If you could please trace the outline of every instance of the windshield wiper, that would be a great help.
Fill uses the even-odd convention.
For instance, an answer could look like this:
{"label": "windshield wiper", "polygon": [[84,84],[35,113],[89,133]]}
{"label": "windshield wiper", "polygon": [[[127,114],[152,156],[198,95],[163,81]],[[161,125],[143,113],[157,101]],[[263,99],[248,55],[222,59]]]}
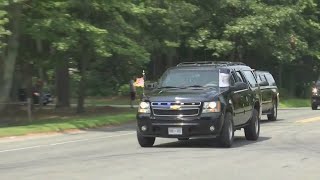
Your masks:
{"label": "windshield wiper", "polygon": [[197,85],[193,85],[184,87],[185,88],[203,88],[205,86]]}
{"label": "windshield wiper", "polygon": [[204,86],[198,85],[193,85],[189,86],[183,86],[179,87],[173,86],[167,86],[159,87],[159,89],[166,88],[176,88],[180,89],[193,88],[204,88]]}
{"label": "windshield wiper", "polygon": [[159,87],[159,89],[166,88],[179,88],[181,87],[169,86],[161,86],[163,87]]}
{"label": "windshield wiper", "polygon": [[211,86],[213,85],[209,86],[205,86],[197,85],[193,85],[191,86],[187,86],[183,88],[207,88],[211,89],[217,87],[215,86]]}

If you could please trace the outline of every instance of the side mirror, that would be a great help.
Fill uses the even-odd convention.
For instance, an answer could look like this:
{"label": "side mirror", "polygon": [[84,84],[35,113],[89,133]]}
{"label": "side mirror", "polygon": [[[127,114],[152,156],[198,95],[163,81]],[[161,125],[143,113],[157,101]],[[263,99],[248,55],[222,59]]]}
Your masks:
{"label": "side mirror", "polygon": [[243,90],[248,88],[247,84],[243,82],[236,82],[234,86],[230,86],[230,90],[232,91],[236,91]]}
{"label": "side mirror", "polygon": [[145,84],[145,88],[147,89],[151,89],[149,90],[157,88],[158,84],[157,82],[149,82]]}
{"label": "side mirror", "polygon": [[261,86],[268,86],[270,84],[266,81],[263,81],[258,84]]}

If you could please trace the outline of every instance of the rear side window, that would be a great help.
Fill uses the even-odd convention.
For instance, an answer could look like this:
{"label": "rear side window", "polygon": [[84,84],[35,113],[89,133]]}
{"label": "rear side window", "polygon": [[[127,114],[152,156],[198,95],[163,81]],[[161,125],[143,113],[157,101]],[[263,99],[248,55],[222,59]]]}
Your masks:
{"label": "rear side window", "polygon": [[256,87],[257,86],[257,82],[255,77],[252,71],[242,71],[244,75],[251,87]]}
{"label": "rear side window", "polygon": [[262,82],[261,75],[261,74],[256,73],[256,76],[258,83]]}
{"label": "rear side window", "polygon": [[258,81],[261,82],[267,81],[265,75],[264,74],[260,74],[259,76],[258,74]]}
{"label": "rear side window", "polygon": [[276,86],[276,83],[272,75],[268,73],[266,74],[265,74],[267,81],[268,82],[270,86]]}

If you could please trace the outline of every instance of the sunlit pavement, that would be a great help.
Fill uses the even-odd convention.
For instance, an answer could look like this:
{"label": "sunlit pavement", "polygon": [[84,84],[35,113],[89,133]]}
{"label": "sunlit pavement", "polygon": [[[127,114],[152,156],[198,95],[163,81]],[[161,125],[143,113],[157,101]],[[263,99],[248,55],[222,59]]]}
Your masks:
{"label": "sunlit pavement", "polygon": [[17,179],[108,179],[112,180],[123,179],[198,179],[273,179],[295,179],[316,180],[320,179],[320,111],[313,111],[308,108],[300,109],[285,109],[279,111],[279,120],[275,122],[263,121],[261,125],[261,132],[259,141],[255,142],[245,140],[243,131],[237,131],[234,146],[229,149],[219,148],[215,140],[207,139],[192,139],[188,141],[178,141],[174,139],[157,139],[154,148],[140,148],[136,140],[134,123],[118,127],[112,127],[68,134],[30,137],[24,138],[8,138],[0,140],[0,179],[6,180]]}

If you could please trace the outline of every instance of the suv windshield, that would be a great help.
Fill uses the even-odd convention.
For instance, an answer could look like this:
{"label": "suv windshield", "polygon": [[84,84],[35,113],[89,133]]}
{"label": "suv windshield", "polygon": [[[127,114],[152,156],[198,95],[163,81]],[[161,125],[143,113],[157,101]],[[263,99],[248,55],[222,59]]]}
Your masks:
{"label": "suv windshield", "polygon": [[190,87],[218,87],[219,85],[219,70],[207,69],[171,69],[166,72],[159,81],[160,87],[177,87],[181,88]]}

